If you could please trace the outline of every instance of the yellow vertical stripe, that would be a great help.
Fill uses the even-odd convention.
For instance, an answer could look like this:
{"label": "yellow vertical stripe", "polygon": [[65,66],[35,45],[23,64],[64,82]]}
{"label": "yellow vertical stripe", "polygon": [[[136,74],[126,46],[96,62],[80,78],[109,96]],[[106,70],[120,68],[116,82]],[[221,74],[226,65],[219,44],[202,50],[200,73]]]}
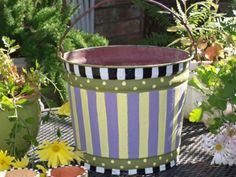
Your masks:
{"label": "yellow vertical stripe", "polygon": [[107,118],[106,109],[105,97],[104,93],[100,92],[98,92],[96,93],[97,97],[96,102],[97,108],[98,122],[100,138],[101,152],[101,156],[104,157],[109,157],[109,153],[108,136]]}
{"label": "yellow vertical stripe", "polygon": [[164,154],[165,140],[166,121],[167,109],[167,90],[160,90],[159,93],[159,111],[158,134],[158,155],[160,155]]}
{"label": "yellow vertical stripe", "polygon": [[181,87],[177,87],[175,90],[175,95],[174,110],[173,126],[172,135],[172,142],[171,149],[172,151],[175,150],[176,146],[176,142],[177,130],[178,122],[178,118],[180,114],[179,104],[181,97],[180,91]]}
{"label": "yellow vertical stripe", "polygon": [[139,103],[140,101],[139,108],[139,122],[140,126],[139,137],[140,141],[139,142],[139,158],[143,158],[148,157],[148,142],[149,124],[149,120],[148,122],[149,114],[149,93],[147,92],[143,93],[140,93],[139,98]]}
{"label": "yellow vertical stripe", "polygon": [[92,135],[91,137],[91,134],[90,119],[88,103],[87,91],[82,89],[81,90],[81,98],[83,114],[84,122],[85,135],[87,151],[89,154],[93,154]]}
{"label": "yellow vertical stripe", "polygon": [[75,95],[74,87],[70,85],[71,101],[72,112],[74,121],[75,135],[76,144],[78,149],[81,149],[80,136],[79,130],[79,126],[78,117],[76,104]]}
{"label": "yellow vertical stripe", "polygon": [[127,94],[122,93],[118,93],[117,96],[117,100],[118,114],[118,118],[119,136],[119,158],[128,158],[128,112],[127,107],[128,109],[127,102]]}

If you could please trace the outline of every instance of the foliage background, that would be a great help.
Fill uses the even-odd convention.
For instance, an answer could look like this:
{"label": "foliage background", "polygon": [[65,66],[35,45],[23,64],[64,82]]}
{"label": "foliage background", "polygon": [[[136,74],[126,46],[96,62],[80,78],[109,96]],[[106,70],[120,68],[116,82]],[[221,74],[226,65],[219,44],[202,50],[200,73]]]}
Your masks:
{"label": "foliage background", "polygon": [[[48,77],[54,82],[61,91],[63,98],[57,100],[58,104],[67,99],[66,88],[63,76],[64,72],[62,64],[57,56],[57,47],[60,38],[69,24],[72,15],[78,7],[76,7],[70,4],[67,6],[64,0],[0,0],[0,36],[6,36],[16,40],[21,47],[16,56],[18,57],[25,56],[29,66],[34,65],[36,60],[38,61],[43,68],[44,72],[48,72]],[[68,35],[64,42],[64,47],[65,51],[70,51],[79,48],[94,46],[108,45],[108,41],[97,34],[95,35],[87,34],[74,29],[72,29]],[[44,93],[49,96],[55,90],[48,88],[50,89],[44,89]],[[58,97],[58,94],[51,96],[54,98]]]}

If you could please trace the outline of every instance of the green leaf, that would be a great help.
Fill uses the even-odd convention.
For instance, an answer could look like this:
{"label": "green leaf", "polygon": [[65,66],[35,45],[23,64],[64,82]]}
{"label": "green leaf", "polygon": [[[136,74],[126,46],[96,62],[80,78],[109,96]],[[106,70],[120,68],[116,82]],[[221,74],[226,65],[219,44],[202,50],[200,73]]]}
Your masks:
{"label": "green leaf", "polygon": [[4,106],[9,109],[14,109],[15,108],[13,103],[11,99],[4,95],[3,97],[2,95],[1,102],[0,103]]}
{"label": "green leaf", "polygon": [[20,132],[24,127],[20,124],[19,123],[15,123],[13,127],[13,129],[16,134]]}
{"label": "green leaf", "polygon": [[221,110],[224,111],[226,109],[227,105],[227,100],[222,98],[221,99],[221,95],[220,97],[221,93],[217,93],[219,94],[210,95],[207,101],[209,102],[209,103],[212,107],[216,107],[216,108]]}
{"label": "green leaf", "polygon": [[31,142],[34,146],[38,146],[39,144],[36,138],[32,137],[31,138]]}
{"label": "green leaf", "polygon": [[222,119],[223,118],[214,118],[214,119],[213,123],[209,125],[209,128],[208,128],[211,133],[216,134],[219,132],[220,127],[222,127],[224,123]]}
{"label": "green leaf", "polygon": [[195,88],[200,91],[204,94],[206,92],[204,90],[206,89],[195,75],[188,83],[189,85]]}
{"label": "green leaf", "polygon": [[9,38],[5,36],[3,36],[2,39],[3,42],[5,47],[8,48],[10,47],[11,43],[11,42],[10,38]]}
{"label": "green leaf", "polygon": [[14,122],[18,119],[15,117],[9,117],[9,121],[12,122]]}
{"label": "green leaf", "polygon": [[61,136],[61,132],[59,127],[57,130],[57,135],[59,139]]}
{"label": "green leaf", "polygon": [[190,114],[189,119],[190,122],[198,122],[202,119],[203,113],[203,112],[202,108],[196,108],[195,110],[194,108]]}
{"label": "green leaf", "polygon": [[179,38],[175,40],[169,44],[168,43],[168,47],[172,46],[180,42],[181,42],[181,38]]}
{"label": "green leaf", "polygon": [[26,135],[24,135],[23,138],[25,141],[30,141],[31,136],[28,134]]}
{"label": "green leaf", "polygon": [[169,32],[176,32],[180,29],[176,26],[170,26],[172,27],[168,27],[167,30]]}
{"label": "green leaf", "polygon": [[4,84],[0,83],[0,93],[2,93],[6,92],[6,89]]}
{"label": "green leaf", "polygon": [[30,103],[31,102],[27,99],[20,99],[15,103],[18,105],[24,106]]}
{"label": "green leaf", "polygon": [[23,136],[23,138],[24,140],[29,142],[35,146],[38,146],[39,143],[38,143],[37,139],[30,134],[27,134]]}
{"label": "green leaf", "polygon": [[33,124],[35,120],[33,117],[30,117],[26,119],[25,122],[29,124]]}
{"label": "green leaf", "polygon": [[[180,2],[177,0],[176,0],[177,8],[180,15],[184,21],[186,20],[186,16],[183,10],[182,9]],[[182,0],[182,2],[183,2],[183,1]]]}
{"label": "green leaf", "polygon": [[226,116],[225,119],[226,120],[232,123],[235,123],[236,121],[236,115],[234,114],[230,114]]}
{"label": "green leaf", "polygon": [[181,39],[181,43],[185,46],[191,46],[192,44],[192,42],[190,38],[186,37],[182,37]]}
{"label": "green leaf", "polygon": [[29,84],[25,84],[27,85],[24,85],[23,89],[21,90],[20,95],[25,94],[29,95],[33,93],[34,91],[34,90]]}
{"label": "green leaf", "polygon": [[48,122],[50,117],[50,112],[47,113],[47,114],[41,117],[42,122],[43,124]]}
{"label": "green leaf", "polygon": [[10,54],[15,52],[16,50],[20,48],[20,46],[18,45],[13,46],[11,47],[9,52]]}

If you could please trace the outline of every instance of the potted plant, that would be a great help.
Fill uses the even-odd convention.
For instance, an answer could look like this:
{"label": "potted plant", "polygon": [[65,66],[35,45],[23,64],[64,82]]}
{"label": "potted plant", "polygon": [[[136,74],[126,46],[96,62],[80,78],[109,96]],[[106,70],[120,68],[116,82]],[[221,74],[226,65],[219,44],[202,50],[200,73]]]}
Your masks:
{"label": "potted plant", "polygon": [[[196,68],[201,64],[207,65],[211,64],[232,54],[233,49],[232,47],[233,35],[236,24],[235,21],[235,17],[226,17],[225,14],[219,13],[219,0],[211,0],[196,2],[188,6],[187,1],[182,1],[176,0],[177,8],[176,14],[177,13],[182,16],[188,26],[190,27],[196,41],[197,52],[194,59],[190,64],[190,78],[196,74]],[[176,33],[179,37],[168,46],[175,46],[181,48],[185,50],[189,50],[192,46],[192,40],[184,28],[182,24],[181,25],[177,19],[176,21],[176,25],[168,28],[168,31]],[[187,96],[185,107],[185,117],[188,117],[191,110],[195,108],[197,101],[202,101],[205,97],[198,91],[192,87],[188,87],[188,91]]]}
{"label": "potted plant", "polygon": [[14,52],[19,48],[19,45],[15,45],[15,41],[10,39],[6,37],[2,37],[4,48],[0,48],[0,105],[1,128],[0,130],[1,134],[0,139],[0,149],[5,151],[6,150],[12,155],[18,157],[22,157],[27,151],[32,143],[37,145],[36,138],[40,123],[40,114],[41,112],[39,100],[40,96],[40,90],[42,85],[46,85],[49,81],[47,77],[43,74],[37,62],[35,67],[28,70],[23,69],[21,73],[17,71],[17,68],[14,64],[10,56]]}
{"label": "potted plant", "polygon": [[[205,95],[206,99],[200,103],[200,105],[190,113],[190,121],[195,122],[202,120],[205,124],[209,131],[216,136],[206,137],[204,138],[203,147],[213,155],[212,164],[225,164],[231,165],[236,164],[236,153],[235,149],[236,137],[236,76],[236,56],[230,56],[226,60],[222,60],[215,64],[211,66],[202,66],[197,69],[197,76],[193,78],[190,83],[195,88]],[[231,112],[225,111],[228,105],[230,105]],[[207,113],[207,117],[203,117],[203,113]]]}

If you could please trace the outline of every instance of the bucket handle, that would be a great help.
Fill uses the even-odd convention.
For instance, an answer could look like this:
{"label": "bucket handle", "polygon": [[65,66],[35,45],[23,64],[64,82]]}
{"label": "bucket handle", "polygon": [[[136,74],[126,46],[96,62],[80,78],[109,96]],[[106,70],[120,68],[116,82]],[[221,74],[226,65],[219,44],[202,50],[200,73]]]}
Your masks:
{"label": "bucket handle", "polygon": [[[74,19],[74,20],[66,30],[62,36],[59,41],[58,50],[58,55],[61,59],[62,58],[64,57],[64,53],[63,44],[65,38],[74,25],[87,14],[92,10],[97,8],[106,3],[113,1],[114,0],[104,0],[100,2],[99,2],[85,11],[80,15]],[[197,54],[197,44],[192,32],[184,20],[177,14],[172,10],[166,6],[159,2],[154,0],[143,0],[145,1],[152,4],[156,5],[169,12],[178,19],[185,28],[187,31],[189,35],[192,40],[192,45],[194,48],[194,56],[198,55]],[[190,53],[192,56],[191,48],[193,47],[190,47]]]}

